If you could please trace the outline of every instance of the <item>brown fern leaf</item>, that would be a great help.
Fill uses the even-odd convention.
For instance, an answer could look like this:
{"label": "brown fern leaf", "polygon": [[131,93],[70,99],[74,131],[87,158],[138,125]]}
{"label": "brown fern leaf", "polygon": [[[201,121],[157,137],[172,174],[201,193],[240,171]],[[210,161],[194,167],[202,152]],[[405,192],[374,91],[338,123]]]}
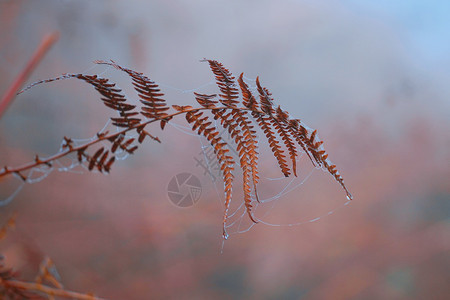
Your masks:
{"label": "brown fern leaf", "polygon": [[192,106],[186,106],[172,105],[173,108],[179,112],[184,112],[188,111],[192,109]]}
{"label": "brown fern leaf", "polygon": [[112,156],[104,166],[103,169],[107,172],[109,173],[112,165],[115,161],[115,156]]}
{"label": "brown fern leaf", "polygon": [[139,113],[134,111],[135,105],[133,105],[126,103],[127,100],[124,95],[121,94],[121,89],[115,87],[115,83],[109,83],[109,80],[105,78],[101,78],[96,75],[72,74],[68,74],[64,76],[68,76],[77,78],[86,82],[90,84],[103,96],[101,99],[107,107],[109,107],[119,112],[120,117],[116,118],[111,118],[113,125],[120,127],[128,128],[140,123],[140,119],[135,117]]}
{"label": "brown fern leaf", "polygon": [[[233,108],[231,112],[225,115],[223,110],[212,110],[215,120],[220,119],[221,124],[230,134],[237,145],[237,150],[239,153],[241,167],[243,174],[244,201],[246,208],[251,220],[257,223],[251,212],[251,189],[249,188],[250,176],[253,183],[253,187],[257,201],[259,202],[257,190],[257,184],[259,179],[258,175],[257,162],[258,154],[257,150],[256,133],[247,116],[248,112],[237,108],[239,93],[234,78],[231,73],[221,64],[216,61],[208,60],[211,68],[216,78],[217,85],[222,92],[220,102],[228,107]],[[196,99],[199,104],[206,108],[215,108],[217,101],[214,101],[215,95],[207,95],[195,93]],[[249,100],[244,105],[250,105]],[[240,80],[243,82],[241,73]],[[252,107],[256,101],[253,101]]]}
{"label": "brown fern leaf", "polygon": [[103,146],[102,148],[98,149],[92,157],[89,157],[88,161],[89,161],[88,169],[91,171],[94,167],[95,166],[98,164],[97,159],[103,154],[104,148]]}
{"label": "brown fern leaf", "polygon": [[219,101],[224,105],[228,107],[235,107],[240,102],[237,100],[239,97],[239,92],[236,86],[235,79],[229,71],[228,69],[224,68],[222,64],[214,60],[205,60],[207,59],[201,61],[207,61],[209,64],[211,69],[215,76],[217,84],[221,92],[219,95],[221,99]]}
{"label": "brown fern leaf", "polygon": [[246,210],[247,213],[250,219],[255,223],[257,223],[257,222],[253,216],[252,211],[252,207],[253,207],[251,203],[252,202],[251,195],[250,179],[251,169],[249,165],[249,163],[246,156],[242,155],[240,159],[241,168],[243,172],[243,182],[244,198],[244,202]]}
{"label": "brown fern leaf", "polygon": [[325,166],[326,159],[328,156],[322,146],[323,142],[324,141],[317,140],[316,142],[317,130],[314,130],[311,135],[307,141],[311,153],[315,160],[319,166]]}
{"label": "brown fern leaf", "polygon": [[259,126],[263,131],[267,139],[268,139],[269,145],[275,158],[276,158],[280,168],[285,177],[288,177],[290,174],[290,170],[288,166],[286,161],[286,157],[277,139],[275,134],[272,129],[270,120],[273,118],[265,116],[261,113],[252,111],[252,115],[256,120]]}
{"label": "brown fern leaf", "polygon": [[301,124],[300,120],[296,119],[289,119],[286,111],[284,113],[286,117],[284,122],[288,124],[288,128],[290,132],[297,142],[308,156],[315,167],[316,166],[322,167],[323,162],[328,156],[323,149],[319,149],[323,142],[323,141],[314,142],[314,139],[316,135],[316,129],[308,138],[309,131]]}
{"label": "brown fern leaf", "polygon": [[275,111],[273,107],[273,98],[270,96],[272,95],[266,88],[261,86],[259,80],[259,75],[256,79],[256,83],[261,103],[261,110],[266,114],[271,115],[275,113]]}
{"label": "brown fern leaf", "polygon": [[278,106],[277,113],[277,120],[284,125],[289,132],[295,139],[310,159],[314,166],[322,167],[329,172],[342,187],[346,193],[348,199],[350,200],[353,198],[344,183],[343,179],[337,170],[335,165],[334,165],[327,159],[328,155],[322,145],[324,141],[316,140],[317,130],[314,130],[308,138],[309,130],[296,119],[290,120],[288,113],[282,110]]}
{"label": "brown fern leaf", "polygon": [[142,73],[126,68],[120,66],[113,61],[109,62],[101,61],[99,60],[94,62],[98,64],[103,64],[112,66],[117,69],[127,73],[131,78],[136,91],[141,99],[141,103],[145,105],[142,109],[141,114],[150,119],[162,119],[168,115],[165,113],[169,108],[166,104],[165,100],[160,97],[164,96],[159,87],[154,81],[152,81]]}
{"label": "brown fern leaf", "polygon": [[317,130],[314,130],[309,139],[309,144],[310,150],[315,160],[329,172],[341,186],[344,190],[348,199],[351,200],[354,198],[345,185],[342,177],[336,168],[336,165],[332,164],[330,160],[328,159],[328,155],[324,149],[322,145],[324,141],[316,140]]}
{"label": "brown fern leaf", "polygon": [[215,108],[218,101],[212,100],[218,96],[215,94],[208,95],[206,94],[202,94],[194,92],[195,97],[197,101],[202,107],[207,108]]}
{"label": "brown fern leaf", "polygon": [[84,151],[86,151],[88,147],[86,146],[82,148],[78,150],[77,149],[77,154],[78,162],[81,163],[83,162],[83,159],[88,155],[84,153],[86,152]]}
{"label": "brown fern leaf", "polygon": [[257,223],[251,212],[252,205],[251,204],[251,189],[249,184],[251,179],[253,183],[253,187],[257,201],[259,202],[259,199],[257,195],[258,173],[257,165],[258,155],[257,148],[256,131],[253,130],[253,127],[245,112],[234,108],[231,113],[231,119],[229,123],[225,122],[224,127],[229,129],[231,136],[235,136],[235,140],[240,159],[240,163],[243,174],[244,201],[248,215],[253,222]]}
{"label": "brown fern leaf", "polygon": [[87,167],[90,172],[95,168],[101,172],[105,172],[109,173],[111,165],[115,160],[115,156],[112,155],[108,161],[109,154],[109,150],[105,150],[103,146],[95,152],[92,156],[86,153],[87,147],[83,147],[77,151],[77,155],[79,163],[88,162]]}
{"label": "brown fern leaf", "polygon": [[121,117],[115,118],[110,118],[115,126],[128,128],[140,123],[140,119],[135,117],[139,113],[132,110],[137,106],[126,103],[126,97],[120,93],[121,89],[115,87],[115,83],[110,83],[108,79],[99,77],[96,75],[74,74],[64,74],[64,75],[54,78],[35,82],[19,92],[19,94],[39,84],[62,80],[70,78],[76,78],[84,81],[91,85],[103,96],[101,99],[106,106],[118,112]]}
{"label": "brown fern leaf", "polygon": [[[259,179],[258,172],[258,168],[257,135],[255,130],[253,130],[252,122],[247,118],[243,119],[239,119],[238,122],[242,124],[244,131],[244,135],[245,139],[244,144],[248,146],[248,155],[250,160],[250,164],[252,171],[252,179],[255,192],[256,200],[259,202],[257,191],[257,186]],[[258,104],[255,98],[249,89],[247,84],[243,81],[243,74],[242,72],[238,80],[241,91],[243,99],[243,105],[248,108],[252,111],[258,111]],[[238,111],[241,113],[243,111]]]}
{"label": "brown fern leaf", "polygon": [[[247,117],[247,112],[237,109],[233,109],[230,115],[226,116],[232,116],[231,120],[223,115],[224,110],[212,111],[212,113],[216,119],[220,119],[223,127],[228,130],[232,137],[234,137],[237,145],[237,150],[239,154],[242,168],[244,173],[248,172],[247,168],[251,168],[252,180],[256,198],[259,203],[256,186],[259,180],[257,166],[258,154],[257,150],[256,131],[253,130],[252,122]],[[206,108],[216,108],[217,101],[212,100],[217,96],[215,94],[209,95],[194,93],[197,101],[201,105]],[[244,190],[246,206],[251,202],[251,191],[248,192]],[[242,135],[237,132],[239,127],[242,131]],[[248,179],[247,174],[244,174],[244,181]],[[248,185],[248,182],[244,182],[244,185]],[[251,217],[252,221],[255,218]],[[250,209],[248,211],[250,215]]]}
{"label": "brown fern leaf", "polygon": [[[256,219],[253,217],[251,209],[252,207],[251,189],[249,188],[250,180],[250,173],[253,180],[256,199],[259,202],[257,195],[256,185],[259,179],[257,169],[256,135],[255,137],[256,132],[252,130],[253,126],[250,125],[251,123],[241,110],[237,109],[233,109],[229,112],[225,114],[226,110],[224,109],[210,111],[214,115],[214,119],[218,120],[219,119],[224,129],[227,129],[237,146],[237,150],[239,154],[241,168],[243,173],[244,204],[245,204],[247,213],[253,222],[257,223]],[[256,164],[254,169],[250,164],[252,160]]]}
{"label": "brown fern leaf", "polygon": [[112,143],[111,150],[112,153],[115,153],[116,151],[120,146],[125,137],[123,134],[119,134],[121,135],[115,136],[113,137],[108,140]]}
{"label": "brown fern leaf", "polygon": [[203,112],[196,110],[188,111],[185,116],[188,123],[192,125],[192,130],[205,137],[210,142],[220,166],[222,173],[224,182],[225,204],[225,209],[223,219],[223,236],[226,240],[228,237],[226,230],[226,222],[228,217],[228,213],[232,197],[232,190],[234,177],[232,173],[235,162],[231,156],[227,155],[229,151],[228,146],[219,135],[219,133],[215,127],[211,126],[212,122],[210,122],[208,117],[202,117]]}
{"label": "brown fern leaf", "polygon": [[288,121],[287,128],[291,135],[295,138],[296,142],[300,145],[303,150],[308,156],[314,166],[316,166],[316,161],[312,159],[312,154],[310,154],[310,149],[307,144],[309,139],[307,137],[307,132],[308,132],[305,127],[300,124],[300,120],[296,119],[290,119],[286,118],[287,123]]}
{"label": "brown fern leaf", "polygon": [[271,123],[272,117],[266,116],[262,113],[258,111],[252,111],[251,113],[253,117],[256,121],[261,129],[264,133],[269,143],[270,148],[274,156],[277,161],[282,173],[285,177],[289,177],[291,173],[286,161],[286,157],[283,150],[280,145],[279,141],[277,140],[276,136],[271,127]]}
{"label": "brown fern leaf", "polygon": [[120,143],[120,148],[126,152],[130,154],[133,154],[134,152],[138,147],[139,146],[134,146],[130,148],[130,147],[133,143],[135,140],[134,138],[130,138],[126,140],[121,144]]}
{"label": "brown fern leaf", "polygon": [[104,169],[106,172],[105,168],[105,164],[107,157],[108,159],[109,152],[108,150],[104,152],[100,158],[97,163],[97,167],[98,171],[102,172]]}
{"label": "brown fern leaf", "polygon": [[336,169],[336,165],[329,165],[326,161],[324,164],[325,168],[326,167],[330,174],[332,174],[335,178],[340,184],[345,191],[349,200],[352,200],[353,198],[353,197],[346,187],[343,179],[339,173]]}
{"label": "brown fern leaf", "polygon": [[[296,168],[296,164],[297,150],[293,140],[286,125],[287,121],[287,115],[282,111],[280,107],[276,110],[273,107],[273,98],[270,96],[272,95],[267,88],[261,86],[259,79],[257,76],[256,82],[258,91],[260,98],[262,111],[267,115],[266,120],[270,124],[274,127],[278,134],[281,138],[285,146],[289,153],[292,163],[292,169],[295,177],[297,175]],[[274,150],[274,154],[277,155],[275,151]]]}
{"label": "brown fern leaf", "polygon": [[293,140],[292,139],[286,124],[288,123],[286,117],[285,113],[282,111],[280,107],[278,107],[277,112],[277,114],[275,118],[270,120],[278,132],[282,139],[290,155],[290,157],[292,161],[292,169],[295,177],[296,176],[297,176],[296,168],[296,164],[297,150]]}
{"label": "brown fern leaf", "polygon": [[145,137],[149,136],[152,139],[160,143],[161,143],[160,139],[159,138],[152,135],[144,129],[146,125],[144,124],[136,128],[136,130],[139,135],[138,142],[141,143],[144,141]]}
{"label": "brown fern leaf", "polygon": [[243,79],[243,74],[242,72],[238,80],[241,91],[243,99],[243,105],[253,111],[257,111],[258,109],[258,103],[253,95],[249,89],[248,86]]}
{"label": "brown fern leaf", "polygon": [[251,177],[253,184],[253,188],[255,192],[255,196],[257,201],[259,202],[259,199],[257,191],[257,185],[259,180],[258,171],[258,150],[257,136],[251,121],[248,119],[247,112],[243,112],[242,110],[233,109],[232,111],[233,119],[238,126],[242,129],[242,135],[238,142],[238,147],[240,146],[242,149],[242,154],[240,151],[241,159],[245,159],[248,161],[249,167],[251,170]]}
{"label": "brown fern leaf", "polygon": [[[256,77],[256,84],[261,104],[260,106],[263,113],[256,111],[252,111],[252,114],[263,131],[267,138],[271,149],[279,165],[281,170],[285,177],[290,176],[290,170],[287,164],[284,153],[276,136],[272,129],[273,125],[281,136],[283,141],[287,147],[293,161],[293,169],[296,166],[295,159],[296,152],[292,146],[292,142],[273,116],[275,112],[273,105],[273,100],[271,97],[271,93],[264,87],[262,87],[259,81],[259,77]],[[294,173],[296,176],[296,169],[294,169]]]}
{"label": "brown fern leaf", "polygon": [[[128,153],[131,154],[139,147],[136,145],[130,148],[130,147],[133,143],[135,140],[135,138],[126,138],[124,134],[120,134],[107,139],[112,143],[111,149],[111,153],[115,153],[119,148]],[[160,140],[154,137],[152,138],[158,141]],[[142,133],[141,129],[137,131]],[[139,137],[138,141],[143,138]],[[140,128],[141,128],[145,125],[141,125]],[[143,133],[146,135],[149,133]]]}

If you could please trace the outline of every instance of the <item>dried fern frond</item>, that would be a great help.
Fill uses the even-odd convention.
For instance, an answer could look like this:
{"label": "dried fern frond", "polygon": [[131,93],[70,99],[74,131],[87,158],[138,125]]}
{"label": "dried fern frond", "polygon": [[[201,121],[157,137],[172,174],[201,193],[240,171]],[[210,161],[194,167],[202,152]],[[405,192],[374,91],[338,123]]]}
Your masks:
{"label": "dried fern frond", "polygon": [[130,69],[122,67],[117,64],[113,61],[109,62],[101,61],[94,61],[98,64],[103,64],[112,66],[117,69],[127,73],[131,78],[134,86],[140,98],[141,103],[145,105],[142,108],[141,114],[150,119],[164,119],[167,115],[165,111],[169,110],[165,100],[161,98],[164,95],[161,91],[156,83],[152,81],[142,73],[134,71]]}
{"label": "dried fern frond", "polygon": [[[76,147],[70,138],[64,137],[63,151],[46,159],[36,158],[34,162],[15,168],[6,167],[0,170],[0,177],[15,174],[26,181],[27,179],[23,172],[43,164],[50,165],[56,160],[71,153],[76,153],[79,162],[86,164],[88,170],[97,170],[101,172],[109,172],[115,160],[115,153],[119,150],[132,154],[138,147],[135,142],[142,143],[147,136],[156,141],[162,142],[145,129],[150,124],[159,121],[162,129],[173,117],[184,114],[187,122],[196,133],[206,138],[213,148],[221,170],[224,186],[224,197],[223,236],[227,239],[226,226],[232,195],[236,162],[230,154],[231,146],[237,146],[239,168],[242,172],[245,209],[250,219],[256,223],[258,219],[252,210],[254,201],[259,201],[257,187],[259,182],[258,159],[258,142],[257,127],[263,132],[265,137],[282,173],[287,177],[292,174],[297,177],[297,159],[301,153],[306,153],[315,167],[325,169],[342,186],[348,199],[352,197],[335,165],[331,163],[323,146],[323,141],[318,140],[316,130],[311,130],[298,119],[291,119],[288,112],[274,105],[274,100],[269,90],[262,86],[258,76],[255,83],[258,95],[258,100],[253,94],[243,77],[243,72],[236,81],[232,73],[217,61],[204,59],[208,63],[215,78],[220,93],[210,95],[198,93],[193,93],[200,107],[170,105],[175,111],[171,112],[158,85],[143,74],[121,66],[114,62],[96,61],[97,64],[109,65],[129,75],[142,104],[141,108],[129,103],[118,87],[107,79],[95,75],[69,74],[35,83],[24,90],[39,84],[69,78],[77,78],[90,84],[98,91],[104,104],[118,113],[119,117],[111,117],[112,123],[121,129],[115,133],[103,132],[97,134],[97,139]],[[234,145],[230,145],[221,138],[215,121],[230,134]],[[103,141],[108,141],[111,145],[108,150],[104,145],[90,154],[86,151]],[[138,134],[137,141],[126,134],[135,130]],[[146,119],[140,119],[139,114],[143,115]],[[289,158],[291,166],[287,163]]]}
{"label": "dried fern frond", "polygon": [[232,156],[228,155],[230,151],[228,148],[228,144],[220,137],[217,129],[211,125],[212,123],[207,116],[203,117],[203,112],[196,110],[191,110],[186,113],[186,120],[192,126],[192,130],[197,132],[199,135],[203,135],[210,143],[215,153],[223,175],[225,199],[225,209],[223,221],[224,226],[223,229],[223,236],[227,238],[227,234],[225,228],[229,208],[232,197],[232,192],[234,176],[233,173],[235,163]]}
{"label": "dried fern frond", "polygon": [[240,102],[237,100],[239,97],[239,92],[236,86],[235,79],[229,71],[225,68],[224,68],[222,64],[214,60],[207,60],[205,59],[201,61],[205,61],[209,63],[211,69],[215,76],[217,84],[221,92],[220,97],[220,102],[224,105],[228,107],[234,107]]}

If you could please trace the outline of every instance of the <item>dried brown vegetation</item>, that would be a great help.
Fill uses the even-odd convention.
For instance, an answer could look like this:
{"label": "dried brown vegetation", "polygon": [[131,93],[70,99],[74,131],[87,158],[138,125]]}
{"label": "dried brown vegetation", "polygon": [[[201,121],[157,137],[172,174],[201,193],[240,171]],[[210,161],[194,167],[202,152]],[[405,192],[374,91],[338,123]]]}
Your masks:
{"label": "dried brown vegetation", "polygon": [[[55,273],[55,267],[52,261],[47,257],[41,264],[39,272],[34,281],[31,282],[25,281],[19,278],[19,274],[11,268],[5,267],[5,260],[3,256],[0,256],[0,299],[55,299],[55,297],[68,299],[89,300],[100,300],[101,298],[96,297],[92,294],[84,294],[67,290],[63,286]],[[16,215],[14,214],[0,229],[0,241],[5,238],[7,231],[15,226]]]}
{"label": "dried brown vegetation", "polygon": [[[258,77],[255,82],[258,95],[254,95],[241,74],[237,80],[222,64],[214,60],[203,60],[208,63],[214,75],[219,90],[218,94],[194,94],[200,107],[172,105],[172,112],[157,84],[141,73],[120,66],[114,62],[96,61],[97,64],[109,65],[128,74],[140,99],[140,107],[130,103],[120,89],[108,79],[96,75],[76,74],[68,74],[55,78],[36,82],[24,90],[39,84],[70,78],[75,78],[90,84],[99,93],[104,104],[116,112],[118,116],[111,117],[112,124],[121,129],[113,133],[107,131],[99,132],[94,140],[81,145],[75,145],[70,138],[64,136],[63,151],[44,159],[36,156],[33,162],[17,167],[4,167],[0,172],[0,178],[14,174],[26,182],[27,176],[26,172],[37,166],[46,165],[50,167],[58,159],[71,154],[76,154],[79,163],[87,165],[88,170],[96,170],[109,173],[116,158],[115,154],[118,149],[132,155],[147,136],[160,143],[160,139],[148,132],[147,125],[159,121],[161,129],[175,116],[184,115],[194,132],[206,138],[213,148],[221,169],[224,184],[225,206],[223,221],[224,228],[223,233],[224,239],[228,236],[225,230],[232,194],[236,161],[230,154],[231,147],[235,146],[239,155],[239,167],[242,172],[245,207],[249,217],[254,223],[259,221],[252,213],[253,201],[258,201],[257,187],[259,179],[258,170],[258,140],[256,128],[262,130],[283,175],[287,177],[291,175],[297,176],[297,159],[300,153],[306,153],[314,166],[329,172],[344,190],[348,199],[352,197],[335,165],[331,163],[321,141],[316,137],[317,130],[311,130],[298,119],[290,119],[288,112],[274,105],[272,96],[268,89],[262,86]],[[218,123],[231,134],[234,144],[233,146],[220,137]],[[137,139],[126,134],[137,132]],[[109,142],[109,147],[101,146],[102,142]]]}

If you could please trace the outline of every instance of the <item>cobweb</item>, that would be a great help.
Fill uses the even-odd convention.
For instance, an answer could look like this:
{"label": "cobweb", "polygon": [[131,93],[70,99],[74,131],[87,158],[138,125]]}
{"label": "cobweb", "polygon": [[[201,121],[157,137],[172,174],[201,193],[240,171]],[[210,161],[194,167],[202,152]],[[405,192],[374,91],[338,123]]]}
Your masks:
{"label": "cobweb", "polygon": [[[327,180],[329,184],[335,184],[335,195],[344,195],[325,168],[313,166],[306,154],[299,149],[299,155],[297,163],[300,169],[298,177],[284,177],[276,164],[274,159],[271,155],[269,146],[260,138],[265,136],[259,129],[258,136],[258,145],[260,154],[259,165],[261,178],[258,187],[259,203],[252,194],[252,205],[255,219],[262,224],[275,227],[292,227],[314,222],[331,215],[351,202],[348,198],[336,196],[332,201],[327,201],[326,205],[322,205],[310,213],[306,213],[302,216],[294,211],[292,220],[282,219],[284,214],[279,214],[281,218],[273,217],[276,206],[281,206],[280,210],[284,211],[283,202],[290,202],[287,206],[295,206],[298,210],[298,205],[291,205],[295,201],[311,201],[315,199],[305,200],[297,191],[304,189],[308,180],[314,177],[324,177],[319,180]],[[224,208],[223,182],[218,162],[214,154],[213,148],[205,138],[194,133],[190,127],[171,121],[170,125],[181,132],[198,138],[201,150],[200,157],[194,157],[197,167],[203,168],[205,174],[210,180],[213,185],[217,197]],[[240,168],[236,166],[234,173],[234,180],[232,204],[229,210],[225,228],[227,236],[248,232],[256,224],[251,221],[248,216],[241,191],[242,187],[242,176]],[[214,126],[220,128],[219,135],[231,148],[230,153],[238,165],[239,157],[234,143],[227,130],[222,127],[216,120]],[[216,82],[210,82],[197,89],[187,90],[178,89],[168,86],[164,86],[183,93],[191,93],[210,85],[214,86]],[[260,193],[262,185],[271,187],[270,191]],[[252,93],[257,94],[257,87],[249,84]],[[272,159],[275,164],[265,166],[264,161]],[[244,77],[247,83],[256,81],[253,79]],[[313,192],[313,196],[318,193]],[[288,199],[290,201],[282,201]]]}
{"label": "cobweb", "polygon": [[[289,199],[289,202],[312,202],[312,195],[300,196],[299,191],[303,189],[308,181],[317,173],[328,174],[327,170],[313,166],[306,155],[299,148],[300,157],[298,158],[299,176],[286,178],[279,171],[278,166],[264,163],[272,159],[268,145],[264,144],[264,140],[259,138],[258,145],[260,154],[259,165],[261,179],[258,188],[259,203],[252,195],[252,201],[254,216],[258,223],[278,227],[291,227],[317,221],[332,214],[337,210],[349,204],[350,200],[337,202],[310,214],[300,215],[298,206],[293,206],[292,214],[294,218],[287,220],[281,213],[281,218],[272,218],[280,205],[285,212],[283,199]],[[86,159],[79,161],[74,153],[54,161],[51,165],[42,165],[31,169],[24,173],[26,180],[14,173],[8,180],[0,182],[0,186],[8,186],[0,194],[0,206],[4,206],[10,203],[20,192],[26,184],[32,184],[40,182],[50,175],[53,171],[70,173],[83,174],[88,170]],[[218,165],[211,146],[204,137],[199,136],[188,127],[171,120],[168,124],[179,131],[198,138],[201,150],[199,157],[194,158],[196,163],[193,167],[201,166],[213,184],[216,195],[222,206],[224,205],[223,182]],[[256,225],[248,217],[241,192],[242,180],[239,167],[236,167],[234,172],[235,178],[234,183],[232,204],[229,210],[227,222],[225,228],[228,235],[240,234],[248,231]],[[168,89],[180,94],[191,94],[195,91],[204,92],[207,87],[215,87],[215,82],[211,81],[196,88],[185,90],[165,84],[158,83],[162,90]],[[97,139],[97,135],[107,131],[111,132],[121,130],[113,126],[108,120],[101,130],[95,135],[86,139],[77,139],[71,138],[74,147],[89,143]],[[236,163],[239,163],[238,155],[234,143],[224,128],[220,132],[221,137],[229,144]],[[116,160],[125,160],[130,154],[120,148],[115,152]],[[132,146],[137,145],[138,133],[129,132],[124,138],[136,138]],[[58,153],[63,153],[66,141],[62,139]],[[110,145],[106,140],[97,144],[98,149],[102,146],[109,147]],[[257,94],[256,86],[248,85],[253,93]],[[243,77],[247,83],[255,82],[255,79]],[[107,72],[107,68],[99,74],[100,77]],[[264,133],[258,132],[258,137],[263,137]],[[216,128],[221,128],[220,124],[216,123]],[[340,191],[335,195],[343,195]],[[93,169],[91,172],[100,172]],[[306,211],[310,210],[307,205]],[[93,67],[84,72],[90,71]],[[329,177],[329,182],[333,182]]]}
{"label": "cobweb", "polygon": [[[87,159],[83,157],[81,163],[77,158],[76,154],[72,153],[54,161],[50,165],[43,164],[30,169],[26,171],[21,171],[23,177],[15,173],[0,182],[0,207],[10,204],[26,184],[34,184],[42,181],[55,171],[79,174],[84,174],[88,169]],[[77,147],[97,140],[99,134],[106,132],[119,132],[121,128],[112,125],[109,119],[101,129],[93,137],[81,139],[71,138],[73,148]],[[119,147],[115,153],[116,161],[125,160],[130,154]],[[136,132],[128,132],[123,138],[134,138],[135,142],[129,146],[133,147],[137,144],[138,136]],[[61,141],[58,151],[51,156],[56,155],[66,152],[64,146],[66,144],[64,137]],[[102,141],[96,144],[99,149],[102,146],[109,148],[111,144],[106,141]],[[107,73],[109,68],[102,67],[103,70],[96,75],[103,76]],[[95,65],[80,73],[86,74],[99,66]],[[88,172],[101,173],[94,169]],[[48,157],[40,156],[41,161]],[[29,89],[27,86],[22,92]]]}
{"label": "cobweb", "polygon": [[[27,171],[22,171],[21,173],[25,177],[22,177],[15,173],[11,174],[10,178],[5,179],[5,181],[0,182],[3,191],[9,195],[5,196],[1,192],[0,207],[4,206],[12,202],[26,184],[33,184],[38,183],[44,180],[54,171],[81,174],[87,172],[101,173],[95,169],[88,171],[88,166],[86,158],[83,158],[81,162],[77,158],[76,154],[72,153],[61,158],[53,161],[51,165],[47,165],[43,164],[35,167]],[[77,139],[71,138],[72,144],[75,148],[76,147],[95,141],[97,139],[97,135],[95,135],[90,138],[84,139]],[[117,161],[126,160],[130,154],[120,148],[114,153]],[[103,128],[97,133],[100,134],[107,131],[111,132],[113,130],[120,131],[118,127],[112,126],[110,121],[107,121]],[[62,139],[59,149],[55,155],[66,152],[63,146],[67,143]],[[125,135],[125,138],[134,138],[137,142],[138,134],[132,132]],[[110,147],[110,143],[106,141],[102,141],[96,144],[99,149],[101,146]],[[134,142],[129,146],[133,146],[139,143]],[[43,161],[47,157],[40,156]],[[107,130],[111,127],[114,129]]]}

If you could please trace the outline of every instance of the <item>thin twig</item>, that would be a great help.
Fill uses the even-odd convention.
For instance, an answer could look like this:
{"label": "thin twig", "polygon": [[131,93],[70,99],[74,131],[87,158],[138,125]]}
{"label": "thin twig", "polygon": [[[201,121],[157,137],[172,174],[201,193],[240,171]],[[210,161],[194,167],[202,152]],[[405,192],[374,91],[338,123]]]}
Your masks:
{"label": "thin twig", "polygon": [[0,102],[0,118],[5,111],[13,100],[17,92],[22,86],[27,79],[35,68],[45,55],[53,44],[58,40],[59,36],[59,32],[55,32],[45,36],[29,61],[21,73],[17,77],[3,96]]}

